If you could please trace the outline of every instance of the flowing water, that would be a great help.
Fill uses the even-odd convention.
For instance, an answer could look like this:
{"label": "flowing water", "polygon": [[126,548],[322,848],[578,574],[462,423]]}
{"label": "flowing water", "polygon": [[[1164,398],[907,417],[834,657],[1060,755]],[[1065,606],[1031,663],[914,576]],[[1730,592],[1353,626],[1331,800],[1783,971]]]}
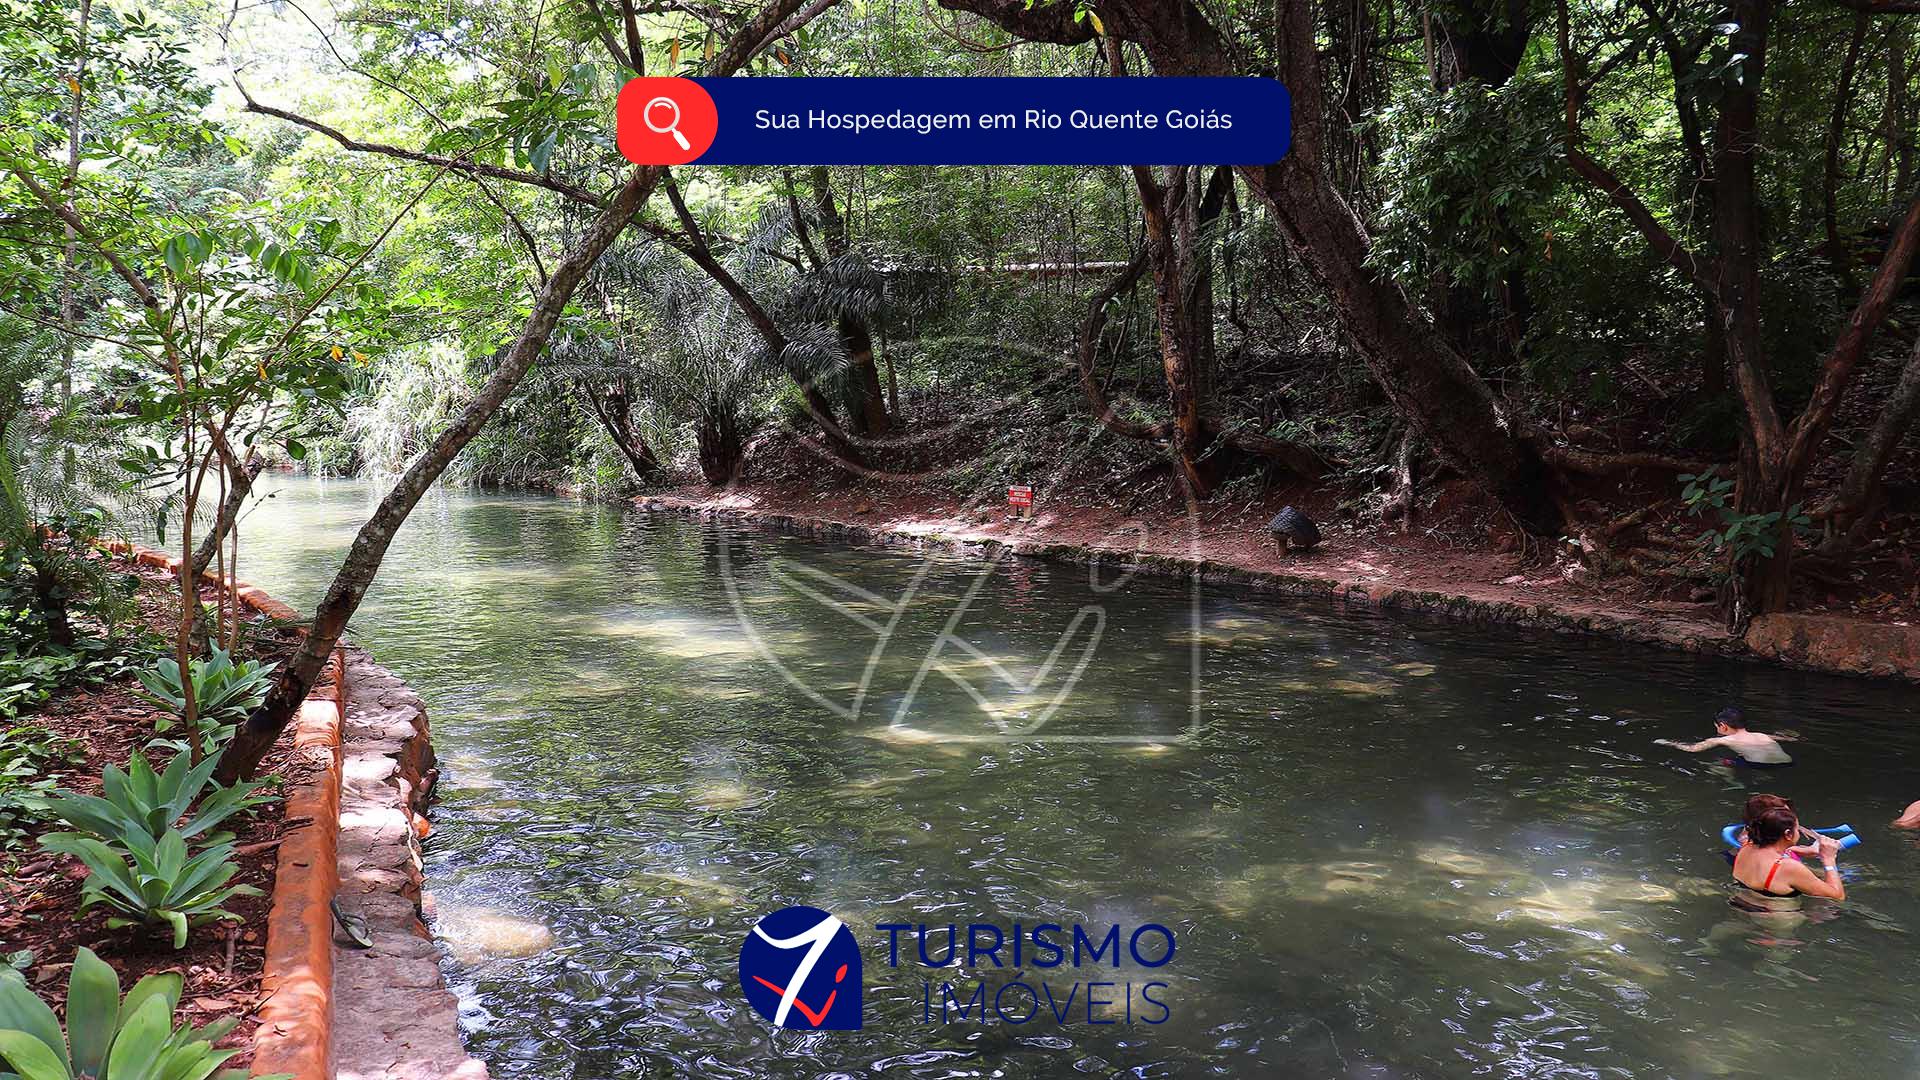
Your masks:
{"label": "flowing water", "polygon": [[[859,550],[544,497],[436,491],[413,514],[352,626],[358,639],[426,696],[444,772],[427,866],[472,1047],[499,1077],[775,1076],[1715,1077],[1761,1074],[1908,1078],[1920,1073],[1920,844],[1884,824],[1920,793],[1913,689],[1600,644],[1416,623],[1063,566]],[[926,1019],[923,980],[995,987],[1014,974],[887,967],[879,923],[1166,924],[1178,955],[1158,970],[1165,1023],[1125,1022],[1119,1007],[1023,1024]],[[797,902],[833,911],[860,935],[867,961],[863,1031],[777,1031],[743,1004],[736,967],[742,937],[761,914]],[[1766,924],[1730,909],[1717,830],[1756,789],[1790,795],[1815,824],[1854,823],[1866,842],[1845,855],[1850,901]],[[374,495],[364,484],[267,477],[275,496],[248,520],[243,575],[304,608],[316,599]],[[1760,729],[1797,729],[1795,768],[1753,774],[1652,744],[1709,734],[1712,712],[1737,699]],[[1137,968],[1079,979],[1142,980]]]}

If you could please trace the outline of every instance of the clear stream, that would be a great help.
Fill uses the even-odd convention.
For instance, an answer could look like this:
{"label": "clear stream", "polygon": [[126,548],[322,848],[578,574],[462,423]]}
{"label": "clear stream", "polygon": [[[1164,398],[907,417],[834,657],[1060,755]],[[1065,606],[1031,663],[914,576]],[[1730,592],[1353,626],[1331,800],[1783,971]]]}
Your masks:
{"label": "clear stream", "polygon": [[[860,550],[551,498],[438,490],[413,514],[353,626],[358,639],[426,696],[444,772],[427,873],[448,936],[465,942],[446,961],[475,1050],[498,1077],[815,1076],[1692,1077],[1813,1074],[1858,1079],[1920,1075],[1920,842],[1885,826],[1920,790],[1914,689],[1608,645],[1416,623],[1055,565]],[[1172,1016],[1163,1024],[924,1022],[921,968],[885,968],[875,923],[1165,923],[1179,934],[1176,960],[1156,972]],[[777,1032],[745,1006],[735,979],[739,945],[755,918],[791,902],[823,907],[853,925],[867,953],[865,1029],[857,1032]],[[1789,794],[1815,824],[1854,823],[1866,842],[1845,855],[1852,900],[1768,925],[1730,909],[1717,831],[1755,789]],[[366,485],[267,476],[275,496],[247,521],[242,575],[304,608],[317,598],[376,493]],[[1793,769],[1742,773],[1652,743],[1708,735],[1713,710],[1736,699],[1763,728],[1799,731]],[[524,956],[529,924],[551,930],[551,946]],[[1195,644],[1201,726],[1191,734]],[[972,975],[937,972],[969,995]]]}

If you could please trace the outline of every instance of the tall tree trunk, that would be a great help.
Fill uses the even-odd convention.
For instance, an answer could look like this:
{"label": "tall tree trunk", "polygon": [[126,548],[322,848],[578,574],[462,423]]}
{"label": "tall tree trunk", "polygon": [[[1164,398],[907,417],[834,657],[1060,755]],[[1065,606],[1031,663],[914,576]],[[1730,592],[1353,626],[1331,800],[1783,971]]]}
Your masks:
{"label": "tall tree trunk", "polygon": [[646,482],[655,479],[661,471],[660,462],[648,444],[633,428],[631,410],[633,397],[630,377],[622,372],[612,378],[604,394],[584,379],[576,383],[576,389],[592,414],[626,460],[639,481]]}
{"label": "tall tree trunk", "polygon": [[1329,0],[1323,5],[1328,45],[1325,53],[1334,90],[1329,97],[1329,112],[1325,120],[1329,132],[1328,165],[1331,179],[1344,197],[1358,205],[1368,194],[1368,185],[1375,156],[1375,142],[1364,122],[1371,116],[1383,95],[1382,65],[1376,54],[1380,47],[1380,28],[1373,0]]}
{"label": "tall tree trunk", "polygon": [[1840,157],[1845,136],[1846,118],[1854,92],[1854,76],[1871,19],[1865,11],[1856,14],[1851,37],[1839,71],[1839,83],[1824,142],[1824,163],[1822,193],[1823,220],[1829,261],[1840,278],[1851,286],[1853,279],[1853,262],[1842,246],[1839,227],[1837,193],[1841,178]]}
{"label": "tall tree trunk", "polygon": [[[837,319],[838,334],[851,362],[854,378],[850,412],[855,433],[868,438],[884,436],[891,430],[891,422],[875,359],[872,336],[865,318],[844,310]],[[829,263],[839,262],[847,257],[850,247],[847,225],[836,204],[830,185],[830,172],[826,166],[814,166],[808,170]]]}
{"label": "tall tree trunk", "polygon": [[1886,125],[1890,140],[1889,153],[1893,162],[1893,190],[1901,197],[1911,191],[1917,140],[1916,126],[1920,126],[1920,117],[1909,116],[1910,92],[1907,59],[1907,27],[1904,22],[1888,27],[1886,61],[1887,72]]}
{"label": "tall tree trunk", "polygon": [[[84,109],[83,83],[88,59],[92,0],[81,0],[78,8],[77,57],[72,75],[68,131],[68,156],[63,173],[62,195],[69,214],[76,210],[73,198],[79,173]],[[60,407],[63,414],[70,409],[76,336],[76,251],[78,235],[71,225],[64,225],[59,297],[60,321],[64,329],[60,389]],[[73,472],[72,447],[66,449],[65,471],[70,480]]]}
{"label": "tall tree trunk", "polygon": [[[1772,394],[1763,355],[1760,272],[1763,258],[1755,162],[1759,146],[1759,109],[1773,0],[1732,0],[1725,12],[1726,23],[1735,26],[1728,48],[1746,57],[1735,73],[1724,75],[1715,136],[1715,212],[1714,223],[1717,309],[1731,376],[1745,413],[1736,494],[1736,511],[1745,515],[1785,510],[1787,434]],[[1781,609],[1786,605],[1793,551],[1789,532],[1770,558],[1755,555],[1732,567],[1736,591],[1727,615],[1737,628],[1752,615]]]}
{"label": "tall tree trunk", "polygon": [[1198,215],[1191,166],[1172,167],[1164,184],[1155,179],[1149,166],[1132,166],[1146,226],[1146,244],[1153,273],[1161,355],[1171,418],[1171,452],[1192,496],[1204,499],[1216,485],[1215,470],[1204,460],[1213,437],[1203,417],[1199,370],[1207,347],[1201,337],[1211,338],[1211,311],[1199,314],[1190,306],[1195,296],[1190,275],[1196,272],[1195,255]]}

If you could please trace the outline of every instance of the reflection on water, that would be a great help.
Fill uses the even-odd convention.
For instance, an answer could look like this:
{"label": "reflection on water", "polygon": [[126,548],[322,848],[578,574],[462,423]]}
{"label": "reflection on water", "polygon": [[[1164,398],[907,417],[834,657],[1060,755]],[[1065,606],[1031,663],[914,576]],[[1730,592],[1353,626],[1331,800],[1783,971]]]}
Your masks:
{"label": "reflection on water", "polygon": [[[445,774],[427,873],[454,944],[449,977],[467,1005],[470,1043],[500,1077],[1182,1075],[1344,1077],[1750,1076],[1812,1051],[1822,1076],[1909,1077],[1920,1071],[1917,1011],[1920,846],[1880,827],[1915,798],[1912,690],[1568,640],[1537,641],[1209,594],[1194,617],[1184,587],[1137,578],[1123,594],[1093,590],[1086,569],[1019,562],[979,584],[980,563],[851,550],[536,497],[434,492],[413,515],[353,626],[360,639],[427,697]],[[734,967],[742,934],[761,913],[792,902],[828,908],[849,923],[1036,920],[1170,924],[1180,935],[1165,1025],[989,1028],[919,1024],[919,978],[870,967],[863,1032],[773,1032],[739,1000]],[[949,663],[1033,676],[1081,607],[1103,608],[1104,640],[1046,732],[1142,734],[1141,742],[957,742],[1036,707],[1002,680],[982,702],[942,674],[907,692],[941,621],[908,619],[851,720],[811,699],[776,672],[739,632],[741,610],[796,680],[831,703],[855,700],[875,642],[856,619],[792,588],[808,567],[887,600],[916,582],[937,616],[979,585]],[[1868,842],[1848,853],[1852,900],[1833,917],[1765,926],[1730,912],[1715,833],[1759,782],[1825,820],[1854,822]],[[370,503],[365,486],[273,478],[278,496],[250,520],[244,576],[301,605],[313,602]],[[1652,745],[1656,737],[1700,737],[1720,703],[1739,699],[1759,725],[1799,729],[1798,767],[1754,778]],[[1203,733],[1185,742],[1188,645],[1202,646]]]}

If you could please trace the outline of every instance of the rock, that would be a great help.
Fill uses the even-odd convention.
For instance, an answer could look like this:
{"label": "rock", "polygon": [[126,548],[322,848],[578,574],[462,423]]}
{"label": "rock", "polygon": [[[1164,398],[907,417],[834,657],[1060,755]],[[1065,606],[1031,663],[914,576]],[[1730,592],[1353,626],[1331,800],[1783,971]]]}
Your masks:
{"label": "rock", "polygon": [[433,928],[437,937],[445,943],[456,960],[464,964],[476,964],[492,958],[531,956],[552,946],[554,938],[551,930],[545,925],[492,909],[452,904],[441,898],[437,904]]}
{"label": "rock", "polygon": [[1754,619],[1747,632],[1746,645],[1757,654],[1791,663],[1835,671],[1867,675],[1920,677],[1920,628],[1898,626],[1827,615],[1788,613],[1764,615]]}

